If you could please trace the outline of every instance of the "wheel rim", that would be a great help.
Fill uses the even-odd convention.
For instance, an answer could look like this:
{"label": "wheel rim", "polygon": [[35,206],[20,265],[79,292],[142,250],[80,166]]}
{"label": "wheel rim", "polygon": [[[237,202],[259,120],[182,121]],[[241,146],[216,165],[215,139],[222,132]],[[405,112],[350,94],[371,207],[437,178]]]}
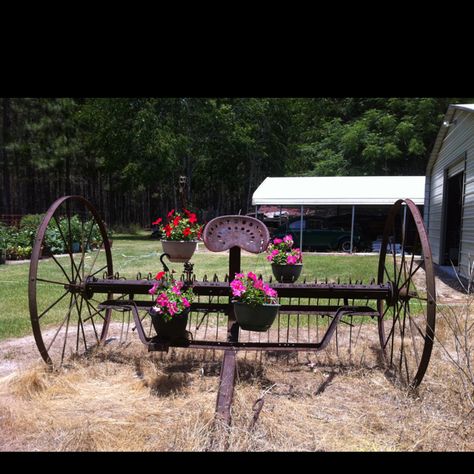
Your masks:
{"label": "wheel rim", "polygon": [[378,273],[378,283],[390,283],[393,290],[393,297],[391,302],[379,302],[379,336],[383,354],[389,373],[406,386],[415,388],[421,383],[429,363],[434,339],[436,308],[435,284],[431,250],[425,227],[418,209],[412,200],[398,200],[392,207],[386,222],[380,254]]}
{"label": "wheel rim", "polygon": [[351,244],[351,242],[349,241],[345,241],[341,243],[341,250],[344,252],[350,252]]}
{"label": "wheel rim", "polygon": [[55,201],[47,212],[37,232],[31,259],[29,277],[29,305],[31,322],[36,343],[43,360],[51,366],[58,367],[72,354],[80,354],[88,351],[106,338],[112,310],[99,310],[97,300],[91,295],[86,294],[84,283],[88,277],[100,276],[104,274],[111,278],[113,274],[112,259],[110,245],[105,227],[96,210],[88,201],[80,196],[66,196]]}

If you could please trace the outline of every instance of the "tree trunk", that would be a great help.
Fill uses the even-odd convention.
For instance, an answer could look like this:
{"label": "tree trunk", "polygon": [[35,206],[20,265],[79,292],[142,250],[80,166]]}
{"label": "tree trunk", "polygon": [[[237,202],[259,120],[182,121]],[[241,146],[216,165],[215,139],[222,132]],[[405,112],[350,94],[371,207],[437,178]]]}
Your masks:
{"label": "tree trunk", "polygon": [[3,121],[0,145],[1,160],[3,164],[3,192],[1,193],[3,198],[2,203],[3,211],[8,214],[11,214],[11,192],[10,179],[9,158],[7,150],[7,146],[10,142],[11,136],[11,98],[3,98],[2,103],[3,117]]}

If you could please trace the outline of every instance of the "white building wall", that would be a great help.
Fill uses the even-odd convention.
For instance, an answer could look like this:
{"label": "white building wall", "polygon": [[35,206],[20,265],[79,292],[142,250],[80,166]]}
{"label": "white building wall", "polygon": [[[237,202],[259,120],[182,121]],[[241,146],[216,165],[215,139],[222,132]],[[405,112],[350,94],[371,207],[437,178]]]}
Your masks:
{"label": "white building wall", "polygon": [[430,179],[430,197],[428,223],[429,223],[428,231],[433,254],[434,263],[440,263],[443,225],[443,200],[445,173],[457,163],[459,159],[466,159],[465,190],[465,195],[462,225],[461,248],[461,256],[459,273],[464,276],[468,276],[469,259],[474,259],[474,113],[462,110],[456,110],[453,119],[457,122],[451,126],[444,140],[437,158],[432,169]]}

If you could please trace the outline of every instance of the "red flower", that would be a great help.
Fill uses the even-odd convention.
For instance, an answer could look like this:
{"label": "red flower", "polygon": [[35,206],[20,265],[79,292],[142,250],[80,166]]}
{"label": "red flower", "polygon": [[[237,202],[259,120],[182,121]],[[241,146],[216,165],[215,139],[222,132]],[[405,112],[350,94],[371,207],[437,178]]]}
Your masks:
{"label": "red flower", "polygon": [[172,209],[167,215],[168,218],[171,218],[174,213],[174,209]]}
{"label": "red flower", "polygon": [[198,231],[197,234],[198,239],[200,238],[203,230],[203,226],[201,226]]}
{"label": "red flower", "polygon": [[189,217],[189,222],[192,224],[197,222],[196,214],[192,213],[191,213]]}
{"label": "red flower", "polygon": [[157,225],[161,223],[162,219],[163,218],[157,218],[153,223],[152,221],[152,225]]}
{"label": "red flower", "polygon": [[188,236],[191,232],[191,229],[188,227],[186,227],[183,232],[184,236]]}
{"label": "red flower", "polygon": [[166,272],[164,271],[160,271],[162,272],[158,272],[155,277],[156,280],[158,280],[162,279]]}
{"label": "red flower", "polygon": [[173,225],[176,226],[178,226],[179,223],[181,219],[181,218],[179,215],[175,217],[173,221]]}
{"label": "red flower", "polygon": [[166,225],[164,228],[164,230],[166,234],[167,237],[170,237],[172,229],[170,225]]}
{"label": "red flower", "polygon": [[189,217],[191,214],[192,213],[188,210],[183,208],[184,213]]}

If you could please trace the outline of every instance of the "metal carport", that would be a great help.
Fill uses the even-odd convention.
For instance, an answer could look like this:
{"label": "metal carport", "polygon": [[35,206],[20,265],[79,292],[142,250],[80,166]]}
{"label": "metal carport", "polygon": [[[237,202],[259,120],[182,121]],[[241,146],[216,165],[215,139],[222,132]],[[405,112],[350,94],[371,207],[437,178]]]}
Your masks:
{"label": "metal carport", "polygon": [[[390,205],[400,198],[408,198],[418,205],[424,205],[425,185],[425,176],[364,176],[346,177],[268,177],[261,183],[252,196],[252,205],[256,206],[257,215],[259,205],[300,206],[301,223],[303,219],[304,206],[352,205],[351,248],[352,254],[355,212],[355,205]],[[303,224],[300,228],[300,248],[302,248]]]}

